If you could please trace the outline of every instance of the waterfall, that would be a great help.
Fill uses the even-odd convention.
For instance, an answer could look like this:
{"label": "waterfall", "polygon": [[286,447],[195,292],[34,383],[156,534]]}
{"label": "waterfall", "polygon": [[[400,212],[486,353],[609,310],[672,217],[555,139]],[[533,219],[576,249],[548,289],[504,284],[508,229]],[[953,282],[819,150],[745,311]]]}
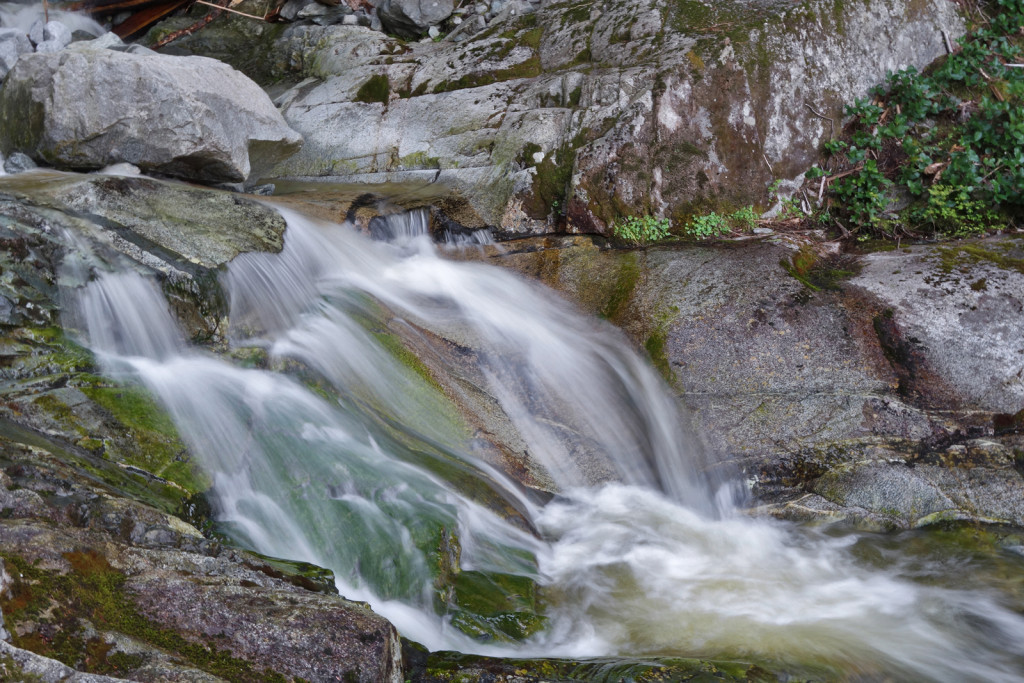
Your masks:
{"label": "waterfall", "polygon": [[[744,517],[737,512],[733,487],[685,427],[687,417],[651,368],[613,327],[579,314],[544,288],[490,265],[446,260],[426,234],[423,214],[397,218],[372,241],[347,225],[319,223],[282,209],[289,226],[282,254],[244,254],[230,264],[226,278],[234,355],[263,354],[257,368],[188,346],[154,283],[130,272],[103,272],[76,294],[78,323],[108,373],[143,382],[166,407],[193,452],[213,478],[219,520],[238,542],[263,553],[316,563],[334,570],[343,596],[368,600],[407,636],[432,648],[534,655],[696,656],[809,663],[856,679],[1016,681],[1024,667],[1024,618],[990,589],[963,587],[943,561],[891,552],[872,562],[862,560],[872,538]],[[487,447],[445,406],[443,393],[416,362],[395,351],[396,330],[441,341],[457,351],[561,492],[549,502],[529,494],[481,456]],[[529,578],[544,588],[549,626],[518,646],[487,646],[466,637],[436,612],[438,563]]]}

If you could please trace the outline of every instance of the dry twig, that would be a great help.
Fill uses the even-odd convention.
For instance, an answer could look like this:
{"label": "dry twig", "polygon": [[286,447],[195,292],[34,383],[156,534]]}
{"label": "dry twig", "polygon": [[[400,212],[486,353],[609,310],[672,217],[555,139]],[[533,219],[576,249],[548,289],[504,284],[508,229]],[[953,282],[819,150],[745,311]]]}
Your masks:
{"label": "dry twig", "polygon": [[[215,8],[219,10],[262,21],[266,21],[266,16],[259,16],[243,12],[202,0],[194,0],[195,3]],[[237,2],[233,2],[230,4],[237,4]]]}
{"label": "dry twig", "polygon": [[824,116],[813,108],[810,104],[805,102],[805,106],[816,116],[824,120],[827,120],[830,124],[830,140],[834,138],[834,121],[832,118]]}

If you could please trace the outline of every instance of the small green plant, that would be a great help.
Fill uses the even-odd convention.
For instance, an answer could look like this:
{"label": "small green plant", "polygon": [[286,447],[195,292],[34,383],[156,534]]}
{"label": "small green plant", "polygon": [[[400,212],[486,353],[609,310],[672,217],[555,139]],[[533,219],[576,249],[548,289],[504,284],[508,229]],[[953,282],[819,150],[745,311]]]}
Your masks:
{"label": "small green plant", "polygon": [[756,227],[759,216],[754,210],[752,206],[747,206],[735,211],[730,217],[735,224],[742,230],[746,232],[752,231]]}
{"label": "small green plant", "polygon": [[722,236],[731,232],[731,227],[727,218],[712,211],[711,213],[694,218],[687,224],[684,230],[685,234],[699,240]]}
{"label": "small green plant", "polygon": [[859,173],[852,174],[834,183],[831,191],[842,201],[850,217],[859,224],[872,228],[880,227],[884,219],[882,214],[889,202],[885,192],[893,183],[878,169],[875,159],[865,159]]}
{"label": "small green plant", "polygon": [[723,236],[736,232],[750,232],[757,224],[759,216],[752,206],[747,206],[725,215],[714,212],[693,218],[684,228],[684,234],[689,237],[700,240]]}
{"label": "small green plant", "polygon": [[669,219],[661,218],[646,215],[641,217],[633,216],[628,216],[620,220],[614,225],[613,232],[616,237],[642,247],[668,237],[671,224]]}

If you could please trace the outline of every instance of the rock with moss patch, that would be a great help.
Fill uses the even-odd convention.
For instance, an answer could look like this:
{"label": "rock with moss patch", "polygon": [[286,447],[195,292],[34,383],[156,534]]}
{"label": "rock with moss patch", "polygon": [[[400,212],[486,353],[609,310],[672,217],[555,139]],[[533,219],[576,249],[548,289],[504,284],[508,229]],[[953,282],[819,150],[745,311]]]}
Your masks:
{"label": "rock with moss patch", "polygon": [[200,680],[276,681],[296,678],[305,680],[402,681],[400,646],[394,627],[362,605],[322,591],[310,591],[261,558],[220,546],[180,520],[136,502],[120,498],[54,453],[6,443],[2,494],[17,486],[55,491],[31,511],[14,511],[0,498],[0,555],[13,574],[0,603],[12,632],[12,645],[0,644],[0,666],[44,676],[44,680],[108,681],[104,674],[113,673],[131,680],[195,681]]}

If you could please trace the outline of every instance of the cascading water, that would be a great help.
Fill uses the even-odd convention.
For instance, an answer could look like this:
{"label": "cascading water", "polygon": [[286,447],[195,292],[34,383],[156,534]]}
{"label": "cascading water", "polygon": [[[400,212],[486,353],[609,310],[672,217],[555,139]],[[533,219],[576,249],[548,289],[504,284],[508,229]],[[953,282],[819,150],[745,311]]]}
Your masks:
{"label": "cascading water", "polygon": [[[348,226],[318,224],[284,210],[289,226],[282,254],[246,254],[232,262],[225,283],[230,299],[233,346],[263,349],[268,369],[251,369],[187,346],[154,284],[129,273],[103,273],[77,294],[80,325],[110,372],[137,378],[158,396],[213,479],[221,521],[239,542],[267,554],[309,561],[335,570],[342,595],[368,600],[407,636],[435,648],[542,655],[675,655],[806,663],[869,678],[1010,681],[1024,672],[1024,617],[993,590],[951,588],[948,577],[970,568],[888,552],[884,561],[863,561],[868,538],[737,516],[728,483],[710,476],[700,449],[691,447],[679,409],[654,373],[611,327],[579,315],[547,291],[492,266],[443,260],[422,229],[391,227],[387,243],[370,241]],[[412,363],[399,362],[392,335],[381,320],[438,335],[475,351],[472,357],[489,391],[564,493],[543,505],[480,460],[458,418],[437,408],[438,391]],[[484,647],[438,617],[437,567],[449,561],[469,569],[530,577],[544,587],[549,627],[519,646]],[[583,462],[603,463],[595,473]]]}

